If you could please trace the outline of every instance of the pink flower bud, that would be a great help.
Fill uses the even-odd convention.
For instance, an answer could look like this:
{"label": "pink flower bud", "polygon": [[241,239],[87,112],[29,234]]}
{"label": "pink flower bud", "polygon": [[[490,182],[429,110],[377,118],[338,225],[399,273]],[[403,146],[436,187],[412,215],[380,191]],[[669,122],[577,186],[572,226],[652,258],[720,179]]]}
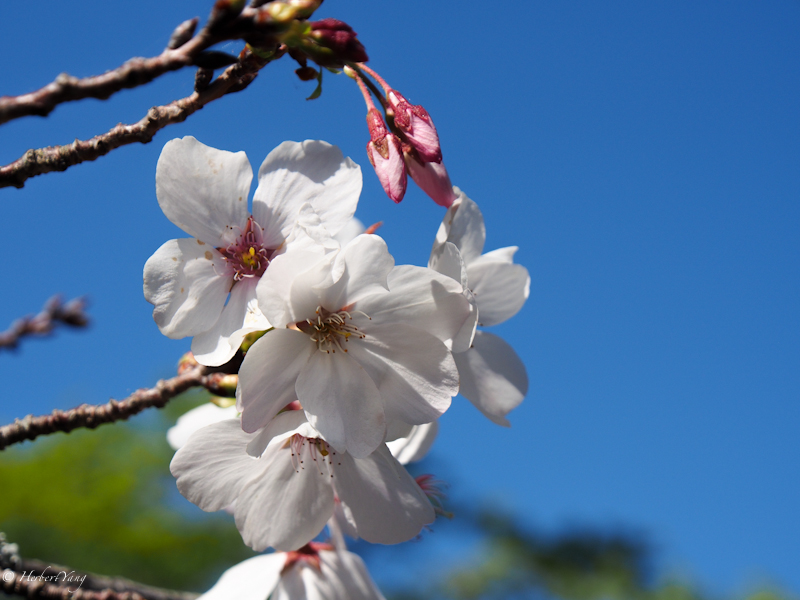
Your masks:
{"label": "pink flower bud", "polygon": [[448,173],[443,163],[429,162],[420,162],[415,153],[413,151],[404,153],[405,163],[409,174],[421,189],[440,206],[449,208],[456,198]]}
{"label": "pink flower bud", "polygon": [[368,157],[386,193],[396,204],[403,200],[407,185],[407,179],[406,168],[400,143],[397,137],[388,131],[378,110],[373,108],[369,110],[367,117],[368,126],[370,131],[371,139],[367,146]]}
{"label": "pink flower bud", "polygon": [[387,99],[394,113],[394,121],[397,126],[404,134],[420,155],[424,161],[429,162],[441,163],[442,157],[438,134],[432,120],[426,110],[421,106],[411,104],[398,92],[390,89],[387,93]]}
{"label": "pink flower bud", "polygon": [[368,58],[364,47],[357,38],[357,35],[350,26],[343,22],[332,18],[327,18],[319,21],[311,22],[311,36],[321,45],[333,50],[339,59],[357,62],[367,62]]}

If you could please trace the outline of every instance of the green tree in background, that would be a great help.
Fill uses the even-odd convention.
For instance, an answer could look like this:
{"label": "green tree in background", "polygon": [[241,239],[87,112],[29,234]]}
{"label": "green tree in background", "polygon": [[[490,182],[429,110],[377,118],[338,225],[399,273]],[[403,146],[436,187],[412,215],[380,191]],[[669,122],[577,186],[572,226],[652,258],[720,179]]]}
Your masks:
{"label": "green tree in background", "polygon": [[244,545],[230,515],[204,513],[178,496],[168,465],[174,452],[166,443],[165,432],[181,413],[209,399],[207,393],[190,393],[172,401],[166,408],[135,419],[133,423],[119,423],[94,430],[81,430],[6,449],[0,463],[0,527],[9,540],[18,543],[23,556],[90,572],[119,575],[156,586],[201,591],[207,588],[224,569],[254,554]]}
{"label": "green tree in background", "polygon": [[[173,453],[164,435],[180,414],[210,399],[206,392],[192,392],[171,401],[164,410],[150,412],[130,422],[104,426],[94,431],[81,430],[6,449],[0,467],[0,530],[19,545],[22,556],[93,573],[118,575],[156,586],[202,592],[210,587],[222,571],[254,554],[243,543],[230,515],[204,513],[178,495],[168,468]],[[471,515],[469,510],[455,510],[462,527],[474,527],[483,540],[481,557],[442,575],[439,581],[420,582],[414,589],[386,593],[389,600],[511,600],[534,599],[593,600],[725,600],[708,596],[691,584],[660,578],[652,573],[653,556],[649,547],[634,535],[579,530],[553,535],[521,530],[515,517],[494,513]],[[781,592],[765,589],[740,597],[735,600],[796,600]]]}
{"label": "green tree in background", "polygon": [[[531,600],[724,600],[708,595],[689,582],[666,578],[652,572],[653,557],[651,548],[635,535],[618,532],[603,534],[587,529],[549,535],[534,531],[522,531],[513,516],[484,513],[470,518],[468,511],[458,511],[459,517],[467,517],[483,536],[482,552],[478,559],[462,565],[420,591],[389,594],[390,600]],[[764,588],[736,597],[736,600],[796,600],[779,590]]]}

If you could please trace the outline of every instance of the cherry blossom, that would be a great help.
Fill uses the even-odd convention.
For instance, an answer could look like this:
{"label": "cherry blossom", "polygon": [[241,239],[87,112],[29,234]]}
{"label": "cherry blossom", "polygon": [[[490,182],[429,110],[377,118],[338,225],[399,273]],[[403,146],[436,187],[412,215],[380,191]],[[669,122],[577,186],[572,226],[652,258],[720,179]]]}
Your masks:
{"label": "cherry blossom", "polygon": [[276,258],[257,287],[259,306],[275,329],[265,334],[249,350],[240,369],[236,404],[242,412],[242,428],[250,433],[264,426],[290,401],[298,399],[310,421],[334,449],[364,459],[383,442],[387,422],[395,420],[412,425],[430,422],[442,415],[459,389],[457,371],[451,352],[455,336],[473,312],[460,284],[428,268],[395,265],[381,237],[361,234],[339,251],[322,256],[305,252],[288,253]]}
{"label": "cherry blossom", "polygon": [[[485,241],[485,225],[479,207],[459,189],[454,187],[457,198],[447,212],[437,233],[429,264],[433,268],[461,282],[467,297],[477,305],[478,325],[492,326],[503,322],[515,315],[521,308],[529,295],[530,278],[526,268],[512,262],[518,247],[507,247],[482,254]],[[460,393],[474,404],[484,415],[497,424],[508,426],[507,414],[521,402],[527,392],[528,380],[524,365],[514,350],[500,337],[478,329],[474,335],[469,351],[453,352],[460,376]]]}
{"label": "cherry blossom", "polygon": [[368,111],[367,121],[370,134],[370,141],[367,145],[367,155],[378,177],[385,192],[395,203],[399,203],[404,197],[407,186],[407,174],[400,140],[391,132],[387,128],[380,113],[374,107]]}
{"label": "cherry blossom", "polygon": [[[386,89],[386,98],[394,114],[394,121],[425,162],[442,163],[442,154],[438,134],[435,126],[427,111],[421,106],[410,104],[403,95],[393,89]],[[380,82],[385,83],[381,78]]]}
{"label": "cherry blossom", "polygon": [[210,424],[238,417],[238,412],[235,406],[221,407],[213,403],[209,402],[188,411],[179,417],[175,425],[168,430],[166,435],[168,444],[176,451],[183,446],[194,432]]}
{"label": "cherry blossom", "polygon": [[419,461],[426,456],[433,444],[438,433],[439,428],[438,421],[434,421],[430,423],[412,426],[407,434],[396,439],[385,442],[393,456],[403,465]]}
{"label": "cherry blossom", "polygon": [[447,208],[451,206],[456,197],[447,171],[443,162],[424,162],[414,150],[404,148],[404,160],[408,173],[419,187],[436,203]]}
{"label": "cherry blossom", "polygon": [[385,600],[368,573],[366,567],[360,557],[345,550],[334,550],[330,545],[311,542],[298,551],[273,553],[254,557],[236,565],[224,572],[215,585],[198,600],[288,600]]}
{"label": "cherry blossom", "polygon": [[[399,463],[403,465],[422,460],[433,444],[438,433],[438,420],[426,424],[410,426],[395,421],[387,432],[387,439],[393,437],[392,430],[396,433],[402,431],[404,435],[386,442],[386,446]],[[335,497],[335,506],[334,513],[328,524],[328,528],[334,543],[338,548],[346,548],[344,541],[344,535],[355,540],[359,538],[357,526],[351,510],[340,498]],[[426,485],[421,485],[419,476],[416,481],[433,505],[436,514],[445,514],[441,509],[441,495],[437,490],[432,493],[430,488],[426,489]],[[428,482],[430,476],[422,476],[424,484]]]}
{"label": "cherry blossom", "polygon": [[250,213],[247,206],[253,171],[244,152],[233,153],[208,147],[191,136],[172,140],[165,145],[158,162],[156,176],[156,191],[159,204],[168,219],[193,237],[167,241],[148,260],[144,269],[144,295],[154,306],[153,316],[162,333],[174,339],[193,336],[192,349],[198,363],[216,367],[231,359],[247,333],[268,328],[269,324],[257,305],[256,286],[275,257],[287,251],[289,237],[302,207],[309,204],[332,236],[342,229],[353,216],[361,188],[361,169],[335,147],[321,141],[284,142],[269,154],[259,169],[258,182]]}
{"label": "cherry blossom", "polygon": [[435,520],[434,509],[424,492],[383,443],[367,458],[357,458],[333,448],[308,422],[302,410],[282,412],[263,429],[255,433],[242,432],[238,418],[209,425],[193,433],[173,458],[170,468],[181,494],[205,511],[217,511],[235,502],[234,512],[236,524],[246,544],[259,551],[269,547],[285,551],[298,549],[319,534],[334,512],[336,495],[348,505],[360,537],[373,543],[392,544],[406,541],[417,535],[423,526]]}

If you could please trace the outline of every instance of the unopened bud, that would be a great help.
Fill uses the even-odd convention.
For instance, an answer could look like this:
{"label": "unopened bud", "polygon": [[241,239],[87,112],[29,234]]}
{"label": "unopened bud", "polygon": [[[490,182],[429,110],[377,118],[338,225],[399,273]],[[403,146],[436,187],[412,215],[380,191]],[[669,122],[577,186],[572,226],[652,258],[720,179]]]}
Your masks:
{"label": "unopened bud", "polygon": [[438,205],[449,208],[456,199],[452,184],[447,171],[443,163],[429,162],[420,161],[413,150],[404,154],[405,164],[409,174],[418,186]]}
{"label": "unopened bud", "polygon": [[227,397],[213,396],[210,398],[210,402],[221,408],[228,408],[236,404],[236,399],[232,397]]}
{"label": "unopened bud", "polygon": [[268,330],[251,332],[246,335],[245,336],[240,346],[241,352],[246,353],[253,344],[264,335],[269,331],[271,331],[271,329]]}
{"label": "unopened bud", "polygon": [[387,93],[387,100],[394,114],[394,122],[421,156],[424,161],[439,163],[443,160],[437,131],[430,116],[422,106],[412,105],[398,92],[390,89]]}
{"label": "unopened bud", "polygon": [[233,374],[213,373],[208,375],[205,387],[214,394],[223,397],[227,397],[231,398],[235,397],[236,390],[238,383],[238,375]]}
{"label": "unopened bud", "polygon": [[199,365],[194,356],[192,352],[188,352],[179,359],[178,366],[178,374],[182,374],[188,370],[195,367]]}
{"label": "unopened bud", "polygon": [[368,111],[367,120],[368,128],[370,135],[372,141],[376,141],[384,137],[388,132],[388,130],[381,114],[377,109],[373,108]]}
{"label": "unopened bud", "polygon": [[334,51],[336,57],[342,60],[357,62],[367,62],[368,58],[364,47],[357,38],[357,35],[350,26],[343,22],[332,18],[328,18],[310,23],[311,31],[309,35],[321,45]]}
{"label": "unopened bud", "polygon": [[396,204],[403,200],[407,185],[407,174],[400,143],[396,136],[388,131],[379,112],[374,108],[369,110],[367,117],[368,126],[370,131],[371,139],[367,146],[367,155],[385,192]]}
{"label": "unopened bud", "polygon": [[310,17],[313,13],[321,4],[323,0],[287,0],[289,1],[277,2],[279,1],[269,3],[265,9],[273,20],[280,23],[286,23],[298,19],[304,19]]}
{"label": "unopened bud", "polygon": [[317,70],[312,67],[307,66],[301,67],[295,70],[295,72],[301,81],[310,81],[317,78],[319,74]]}
{"label": "unopened bud", "polygon": [[173,32],[167,47],[170,49],[176,49],[182,46],[192,38],[199,20],[196,16],[195,18],[182,22]]}
{"label": "unopened bud", "polygon": [[227,23],[236,18],[242,11],[245,5],[245,0],[217,0],[213,7],[207,23],[207,28],[213,31],[217,30]]}

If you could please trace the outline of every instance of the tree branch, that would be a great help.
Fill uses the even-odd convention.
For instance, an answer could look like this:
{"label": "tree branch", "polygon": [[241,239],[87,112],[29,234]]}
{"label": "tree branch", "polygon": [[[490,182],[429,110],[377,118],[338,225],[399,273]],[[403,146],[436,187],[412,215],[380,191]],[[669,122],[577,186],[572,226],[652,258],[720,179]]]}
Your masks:
{"label": "tree branch", "polygon": [[167,380],[160,380],[155,387],[148,389],[140,389],[121,401],[111,400],[107,404],[95,405],[84,404],[67,411],[55,410],[49,415],[35,416],[29,415],[22,419],[16,419],[14,423],[0,427],[0,451],[10,445],[56,432],[69,432],[82,427],[93,429],[103,424],[126,419],[150,407],[162,408],[173,398],[193,387],[204,387],[213,393],[222,396],[231,396],[236,384],[236,376],[218,372],[209,373],[209,368],[194,363],[177,376]]}
{"label": "tree branch", "polygon": [[34,317],[27,316],[17,320],[4,332],[0,332],[0,349],[5,348],[14,349],[18,346],[20,339],[26,336],[45,336],[50,334],[59,323],[73,327],[84,327],[88,325],[89,319],[85,312],[86,302],[83,298],[78,298],[64,304],[59,296],[54,296],[47,301],[42,311]]}
{"label": "tree branch", "polygon": [[76,140],[73,144],[28,150],[19,160],[0,168],[0,188],[13,186],[21,189],[28,178],[53,171],[63,171],[71,166],[87,161],[92,161],[118,147],[138,142],[149,143],[158,131],[171,124],[181,122],[208,103],[225,95],[245,89],[255,78],[259,70],[269,62],[245,50],[239,62],[229,67],[207,87],[202,86],[208,78],[208,69],[198,69],[196,90],[192,95],[163,106],[157,106],[150,109],[145,117],[133,125],[119,124],[106,133],[84,141]]}
{"label": "tree branch", "polygon": [[[122,578],[113,578],[76,571],[67,567],[56,565],[50,565],[34,560],[24,560],[19,557],[17,545],[7,543],[4,535],[0,532],[0,590],[6,593],[19,595],[29,598],[91,600],[195,600],[196,594],[166,590],[145,585]],[[52,582],[38,579],[39,576],[50,577]],[[67,575],[71,576],[73,581],[65,581]]]}
{"label": "tree branch", "polygon": [[208,21],[198,34],[193,35],[198,22],[197,18],[186,21],[175,29],[166,49],[156,57],[130,59],[118,68],[100,75],[79,79],[63,73],[51,83],[36,91],[18,96],[0,96],[0,124],[28,115],[47,116],[58,104],[89,98],[106,99],[118,91],[143,85],[168,72],[177,70],[190,65],[202,66],[203,53],[213,45],[227,40],[241,39],[268,46],[277,46],[271,36],[284,28],[284,24],[276,23],[267,10],[249,7],[237,14],[230,0],[217,0]]}

